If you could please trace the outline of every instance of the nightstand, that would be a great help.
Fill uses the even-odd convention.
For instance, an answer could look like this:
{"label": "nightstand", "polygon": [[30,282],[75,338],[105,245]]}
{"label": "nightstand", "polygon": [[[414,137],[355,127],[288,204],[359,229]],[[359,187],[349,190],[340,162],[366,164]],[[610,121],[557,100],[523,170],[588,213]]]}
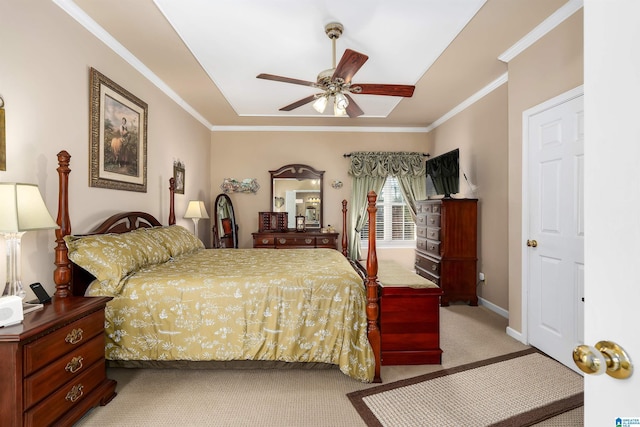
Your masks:
{"label": "nightstand", "polygon": [[0,419],[11,426],[70,425],[79,419],[92,407],[107,404],[115,395],[116,382],[106,377],[104,326],[104,307],[111,298],[99,297],[68,297],[55,299],[40,310],[25,314],[23,323],[0,329]]}

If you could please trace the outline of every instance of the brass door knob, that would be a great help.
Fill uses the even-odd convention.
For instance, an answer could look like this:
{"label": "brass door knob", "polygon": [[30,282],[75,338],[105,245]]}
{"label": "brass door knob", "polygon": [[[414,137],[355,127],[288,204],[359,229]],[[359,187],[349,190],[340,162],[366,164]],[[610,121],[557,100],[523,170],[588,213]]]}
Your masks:
{"label": "brass door knob", "polygon": [[630,359],[624,349],[615,343],[608,341],[599,341],[594,347],[587,345],[581,345],[576,347],[573,351],[573,358],[574,362],[579,369],[588,374],[594,374],[599,375],[606,372],[609,376],[619,379],[625,379],[630,377],[633,372],[633,366]]}
{"label": "brass door knob", "polygon": [[527,240],[527,246],[530,247],[535,247],[533,248],[537,247],[538,243],[536,240]]}

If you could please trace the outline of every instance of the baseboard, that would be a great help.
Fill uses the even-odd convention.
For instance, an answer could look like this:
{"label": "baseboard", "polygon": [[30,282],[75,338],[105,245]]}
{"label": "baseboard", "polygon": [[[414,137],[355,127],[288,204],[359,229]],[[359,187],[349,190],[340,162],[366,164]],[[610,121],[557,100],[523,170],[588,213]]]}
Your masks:
{"label": "baseboard", "polygon": [[492,311],[503,317],[508,319],[509,315],[508,311],[480,297],[479,296],[478,301],[479,305],[483,306]]}
{"label": "baseboard", "polygon": [[507,327],[506,331],[507,335],[524,344],[528,344],[527,341],[522,333],[511,328],[512,327]]}

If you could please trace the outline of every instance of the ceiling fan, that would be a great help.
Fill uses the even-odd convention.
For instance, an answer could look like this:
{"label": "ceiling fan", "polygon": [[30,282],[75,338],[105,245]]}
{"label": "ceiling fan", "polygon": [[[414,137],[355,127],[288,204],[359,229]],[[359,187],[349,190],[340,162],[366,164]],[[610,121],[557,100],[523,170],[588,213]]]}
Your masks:
{"label": "ceiling fan", "polygon": [[330,23],[325,26],[325,32],[332,41],[333,49],[333,67],[319,73],[315,82],[296,79],[269,74],[259,74],[257,78],[314,87],[321,90],[322,92],[314,94],[281,108],[280,111],[290,111],[314,101],[313,106],[319,113],[323,113],[329,101],[333,97],[334,109],[334,115],[339,116],[347,115],[352,118],[365,114],[349,94],[361,94],[408,97],[413,95],[416,86],[388,84],[367,84],[353,83],[352,78],[368,59],[368,56],[350,49],[346,49],[340,61],[336,67],[336,40],[342,35],[343,27],[340,23]]}

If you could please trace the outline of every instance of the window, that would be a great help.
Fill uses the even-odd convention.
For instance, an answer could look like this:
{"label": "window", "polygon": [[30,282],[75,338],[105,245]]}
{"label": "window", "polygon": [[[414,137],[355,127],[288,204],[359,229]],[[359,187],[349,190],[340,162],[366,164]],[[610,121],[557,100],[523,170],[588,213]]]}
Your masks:
{"label": "window", "polygon": [[[378,197],[376,203],[377,210],[376,215],[376,242],[382,246],[411,246],[415,245],[415,225],[399,186],[397,178],[389,176],[386,180],[381,193]],[[368,220],[360,233],[361,239],[365,241],[368,239]]]}

